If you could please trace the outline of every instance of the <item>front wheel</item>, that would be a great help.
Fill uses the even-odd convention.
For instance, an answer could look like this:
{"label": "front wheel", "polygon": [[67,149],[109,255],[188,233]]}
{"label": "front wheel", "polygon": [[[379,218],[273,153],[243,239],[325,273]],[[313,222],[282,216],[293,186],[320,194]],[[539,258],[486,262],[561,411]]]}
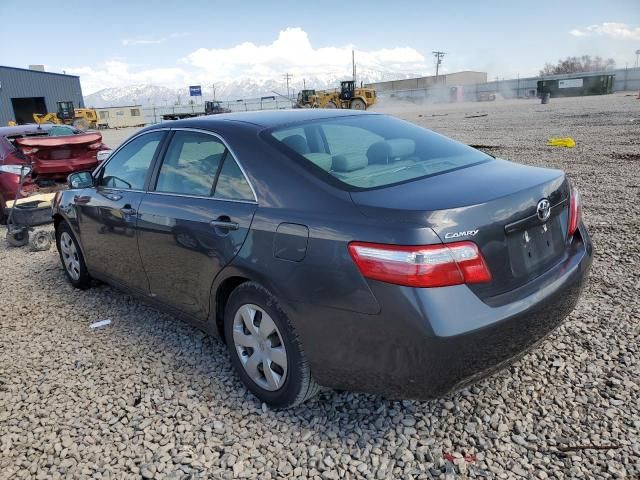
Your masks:
{"label": "front wheel", "polygon": [[319,388],[311,376],[310,370],[299,340],[290,322],[273,295],[261,286],[252,282],[243,283],[233,291],[225,308],[224,331],[233,366],[243,382],[260,400],[276,408],[287,408],[300,404],[316,394]]}
{"label": "front wheel", "polygon": [[356,110],[366,110],[366,105],[364,101],[362,99],[356,98],[351,101],[350,108]]}
{"label": "front wheel", "polygon": [[56,229],[56,244],[65,273],[71,284],[76,288],[81,289],[87,289],[90,285],[90,277],[79,245],[75,236],[67,223],[61,222]]}

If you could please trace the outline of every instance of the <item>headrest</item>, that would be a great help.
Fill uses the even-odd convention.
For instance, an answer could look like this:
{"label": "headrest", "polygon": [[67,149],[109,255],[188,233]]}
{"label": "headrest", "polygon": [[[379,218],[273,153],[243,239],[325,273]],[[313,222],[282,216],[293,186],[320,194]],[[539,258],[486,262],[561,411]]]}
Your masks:
{"label": "headrest", "polygon": [[387,164],[405,157],[407,157],[415,153],[415,141],[411,139],[394,139],[390,140],[377,142],[370,146],[367,152],[367,156],[369,164]]}
{"label": "headrest", "polygon": [[330,154],[317,152],[319,153],[307,153],[303,155],[306,158],[324,170],[328,172],[332,167],[332,158]]}
{"label": "headrest", "polygon": [[415,153],[415,141],[411,139],[392,139],[385,142],[389,145],[390,149],[389,154],[392,160],[404,157],[407,157]]}
{"label": "headrest", "polygon": [[286,144],[289,147],[298,153],[303,155],[309,153],[310,151],[308,144],[306,140],[302,135],[297,134],[286,137],[282,139],[282,143]]}
{"label": "headrest", "polygon": [[344,172],[348,172],[356,170],[362,168],[366,167],[368,163],[368,158],[360,154],[343,154],[333,156],[332,163],[332,169],[335,171]]}

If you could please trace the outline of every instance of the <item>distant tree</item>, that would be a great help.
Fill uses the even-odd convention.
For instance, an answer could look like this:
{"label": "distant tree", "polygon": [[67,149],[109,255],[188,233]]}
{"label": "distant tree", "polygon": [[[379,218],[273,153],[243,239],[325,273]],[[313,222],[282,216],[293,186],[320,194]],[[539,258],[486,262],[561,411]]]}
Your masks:
{"label": "distant tree", "polygon": [[613,58],[603,59],[602,57],[598,56],[592,58],[590,55],[584,55],[580,57],[570,56],[563,60],[561,58],[556,65],[546,63],[544,67],[540,72],[540,76],[548,75],[585,72],[600,71],[615,68],[615,62]]}

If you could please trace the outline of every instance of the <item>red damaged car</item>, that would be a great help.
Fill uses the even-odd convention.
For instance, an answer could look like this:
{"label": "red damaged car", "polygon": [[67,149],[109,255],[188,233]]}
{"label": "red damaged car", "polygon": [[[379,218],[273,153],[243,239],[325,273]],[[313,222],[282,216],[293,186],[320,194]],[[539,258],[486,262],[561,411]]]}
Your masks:
{"label": "red damaged car", "polygon": [[102,142],[102,135],[97,132],[83,132],[70,126],[49,124],[39,125],[34,124],[9,127],[0,127],[0,224],[4,219],[5,202],[15,199],[20,179],[20,166],[29,164],[33,170],[25,180],[22,191],[22,196],[27,196],[36,192],[42,188],[63,187],[67,176],[72,172],[86,170],[93,170],[102,159],[98,152],[109,150]]}

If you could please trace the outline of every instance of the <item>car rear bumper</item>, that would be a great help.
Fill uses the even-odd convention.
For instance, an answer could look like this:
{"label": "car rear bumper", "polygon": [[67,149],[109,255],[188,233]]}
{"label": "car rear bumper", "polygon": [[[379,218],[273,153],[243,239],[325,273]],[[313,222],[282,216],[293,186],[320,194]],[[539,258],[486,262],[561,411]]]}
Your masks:
{"label": "car rear bumper", "polygon": [[371,288],[383,308],[378,315],[360,314],[306,304],[289,305],[314,377],[319,383],[328,387],[374,393],[393,398],[410,398],[423,399],[436,397],[491,373],[523,354],[557,328],[575,307],[591,264],[592,248],[586,229],[581,225],[580,237],[573,242],[566,258],[520,292],[515,292],[506,304],[503,299],[491,305],[482,301],[465,285],[444,288],[416,289],[371,282]]}
{"label": "car rear bumper", "polygon": [[71,173],[79,171],[90,171],[95,169],[98,164],[94,153],[92,156],[82,157],[60,160],[42,160],[34,159],[32,164],[34,173],[39,176],[43,176],[55,178],[65,178]]}

